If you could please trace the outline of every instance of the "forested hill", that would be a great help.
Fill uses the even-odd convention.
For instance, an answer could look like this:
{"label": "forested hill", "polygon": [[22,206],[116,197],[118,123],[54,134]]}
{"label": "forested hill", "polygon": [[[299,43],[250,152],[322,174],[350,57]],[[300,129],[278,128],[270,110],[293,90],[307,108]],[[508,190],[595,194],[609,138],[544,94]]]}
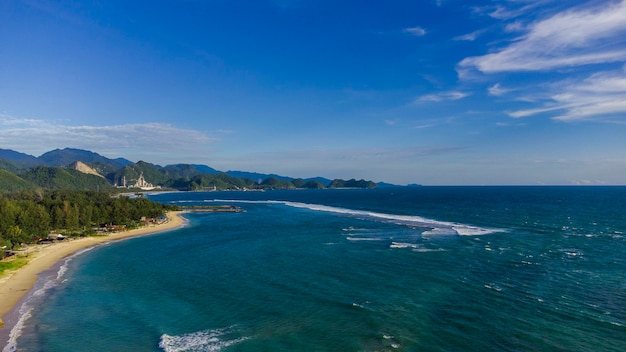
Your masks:
{"label": "forested hill", "polygon": [[316,188],[343,188],[348,187],[373,188],[379,185],[371,181],[359,180],[331,180],[320,177],[300,179],[276,175],[236,171],[221,172],[205,165],[189,164],[178,164],[161,166],[142,161],[134,163],[122,158],[110,159],[93,152],[76,149],[66,148],[48,152],[38,158],[10,150],[0,149],[0,191],[32,190],[41,189],[85,190],[112,191],[126,189],[171,189],[187,191],[208,190],[267,189]]}

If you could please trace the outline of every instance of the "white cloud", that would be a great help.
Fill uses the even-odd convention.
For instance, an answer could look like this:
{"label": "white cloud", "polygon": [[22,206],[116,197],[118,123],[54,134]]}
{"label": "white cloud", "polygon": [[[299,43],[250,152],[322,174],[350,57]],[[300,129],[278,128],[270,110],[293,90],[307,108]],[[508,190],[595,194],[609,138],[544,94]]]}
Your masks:
{"label": "white cloud", "polygon": [[553,85],[549,93],[549,102],[542,107],[516,111],[509,113],[510,117],[525,117],[547,112],[562,111],[554,119],[565,121],[606,118],[616,114],[626,114],[626,67],[621,70],[600,72],[592,75],[582,81],[574,82],[570,80]]}
{"label": "white cloud", "polygon": [[25,119],[4,115],[0,115],[0,147],[30,154],[35,155],[57,148],[71,147],[91,150],[112,157],[125,157],[136,161],[141,160],[152,162],[170,162],[194,159],[206,154],[207,145],[215,140],[200,132],[178,128],[168,124],[154,123],[113,125],[109,126],[76,126],[61,124],[53,124],[42,120],[32,119]]}
{"label": "white cloud", "polygon": [[505,89],[500,86],[500,83],[497,83],[488,89],[488,91],[489,95],[498,96],[504,95],[505,94],[511,91],[511,89]]}
{"label": "white cloud", "polygon": [[458,36],[453,38],[453,40],[462,41],[473,41],[475,40],[481,35],[485,32],[484,28],[483,30],[479,30],[463,35]]}
{"label": "white cloud", "polygon": [[466,97],[471,94],[463,92],[457,91],[449,91],[447,92],[443,92],[434,94],[430,94],[424,95],[418,98],[414,101],[415,103],[428,102],[438,102],[445,101],[458,100]]}
{"label": "white cloud", "polygon": [[505,26],[505,31],[510,32],[517,32],[522,31],[526,29],[525,25],[521,22],[520,21],[516,21],[511,23],[510,23]]}
{"label": "white cloud", "polygon": [[403,32],[408,33],[415,36],[423,36],[426,34],[426,30],[419,26],[414,27],[403,29]]}
{"label": "white cloud", "polygon": [[534,115],[563,109],[563,107],[559,106],[554,106],[550,107],[538,108],[519,110],[511,112],[508,113],[509,116],[515,118],[521,118],[530,116]]}
{"label": "white cloud", "polygon": [[[508,6],[499,5],[493,6],[481,6],[473,7],[473,12],[480,15],[484,15],[501,20],[507,20],[519,17],[527,13],[537,7],[550,0],[534,0],[532,1],[510,1],[506,2]],[[522,6],[516,6],[518,5],[524,5]]]}
{"label": "white cloud", "polygon": [[503,6],[496,6],[489,14],[490,17],[498,19],[506,19],[516,17],[520,14],[520,11],[515,11],[509,10]]}
{"label": "white cloud", "polygon": [[622,61],[626,60],[626,0],[616,3],[612,3],[603,7],[585,8],[561,12],[549,18],[532,23],[527,26],[527,33],[510,45],[496,52],[482,56],[466,58],[459,63],[459,70],[475,68],[484,73],[491,73],[511,71],[540,71],[563,67]]}

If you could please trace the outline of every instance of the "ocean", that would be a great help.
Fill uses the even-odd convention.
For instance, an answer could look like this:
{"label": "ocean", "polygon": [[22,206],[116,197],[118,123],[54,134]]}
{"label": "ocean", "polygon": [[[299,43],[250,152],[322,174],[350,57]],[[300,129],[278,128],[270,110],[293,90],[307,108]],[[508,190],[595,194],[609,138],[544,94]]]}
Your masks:
{"label": "ocean", "polygon": [[187,213],[187,225],[180,229],[104,245],[68,258],[41,278],[31,298],[22,307],[23,318],[13,332],[16,341],[4,351],[488,351],[626,351],[626,187],[388,187],[375,189],[167,193],[149,195],[155,201],[183,205],[233,204],[246,210],[240,213]]}

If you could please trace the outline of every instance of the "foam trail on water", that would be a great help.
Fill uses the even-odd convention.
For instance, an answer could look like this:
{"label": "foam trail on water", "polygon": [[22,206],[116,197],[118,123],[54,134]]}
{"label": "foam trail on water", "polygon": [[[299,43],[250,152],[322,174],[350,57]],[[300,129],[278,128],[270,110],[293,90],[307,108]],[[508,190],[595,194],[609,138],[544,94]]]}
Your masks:
{"label": "foam trail on water", "polygon": [[287,201],[276,201],[272,200],[262,201],[236,200],[216,200],[213,202],[235,202],[255,204],[281,204],[292,207],[335,213],[351,216],[382,220],[401,225],[418,227],[428,229],[422,234],[427,235],[450,235],[473,236],[483,235],[507,231],[502,229],[488,228],[484,228],[465,224],[435,220],[413,215],[402,215],[381,213],[363,210],[358,210],[315,204]]}
{"label": "foam trail on water", "polygon": [[248,339],[245,337],[234,338],[228,339],[228,335],[234,334],[231,328],[227,328],[225,329],[220,329],[200,331],[191,333],[173,336],[166,334],[162,335],[158,346],[166,352],[207,352],[205,351],[215,352],[220,351],[225,348]]}

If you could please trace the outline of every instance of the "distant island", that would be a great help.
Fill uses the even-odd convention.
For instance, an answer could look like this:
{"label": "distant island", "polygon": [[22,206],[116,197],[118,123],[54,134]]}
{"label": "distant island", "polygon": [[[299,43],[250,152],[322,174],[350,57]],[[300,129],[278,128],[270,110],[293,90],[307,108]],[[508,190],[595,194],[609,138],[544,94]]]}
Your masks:
{"label": "distant island", "polygon": [[391,185],[384,183],[376,183],[372,181],[352,179],[348,180],[336,179],[332,180],[321,177],[316,177],[305,179],[268,174],[239,171],[219,171],[206,165],[188,164],[177,164],[161,166],[142,161],[135,163],[123,158],[110,159],[91,151],[69,148],[52,150],[37,157],[7,149],[0,149],[0,191],[17,191],[42,189],[53,190],[77,190],[125,192],[164,190],[195,191],[230,190],[314,189],[333,188],[372,188]]}

